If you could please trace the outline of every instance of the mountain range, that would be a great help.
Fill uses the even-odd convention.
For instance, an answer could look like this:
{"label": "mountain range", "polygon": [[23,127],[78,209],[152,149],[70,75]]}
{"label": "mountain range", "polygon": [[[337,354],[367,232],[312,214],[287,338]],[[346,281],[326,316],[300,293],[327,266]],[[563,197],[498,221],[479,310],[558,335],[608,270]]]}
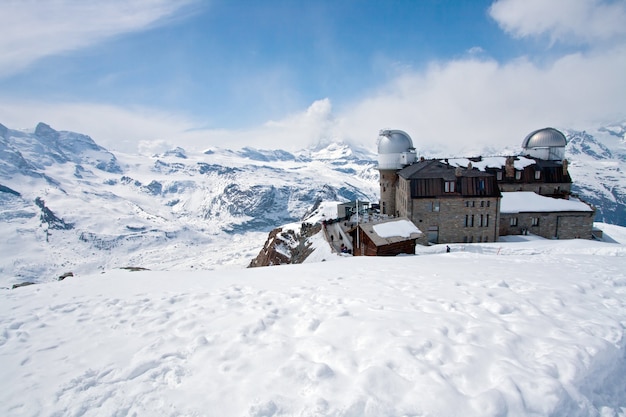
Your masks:
{"label": "mountain range", "polygon": [[[173,271],[195,269],[244,268],[262,247],[269,231],[285,223],[299,222],[319,201],[378,200],[378,175],[375,152],[344,143],[330,143],[295,152],[246,148],[235,150],[214,147],[198,154],[178,148],[150,157],[112,152],[100,146],[88,135],[56,130],[42,122],[32,131],[10,129],[0,124],[0,230],[4,238],[0,245],[0,287],[23,281],[48,281],[70,271],[78,274],[121,267],[141,267]],[[597,207],[596,221],[626,226],[626,178],[623,171],[626,158],[626,121],[587,131],[563,130],[569,141],[566,150],[574,183],[573,191]],[[430,156],[428,151],[417,149],[420,155]]]}

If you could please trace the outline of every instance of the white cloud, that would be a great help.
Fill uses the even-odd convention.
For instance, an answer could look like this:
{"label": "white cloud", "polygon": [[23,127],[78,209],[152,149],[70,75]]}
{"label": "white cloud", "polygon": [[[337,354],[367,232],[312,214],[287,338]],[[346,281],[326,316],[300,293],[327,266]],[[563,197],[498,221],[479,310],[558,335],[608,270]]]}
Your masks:
{"label": "white cloud", "polygon": [[[202,150],[211,146],[238,148],[245,146],[293,150],[322,141],[341,139],[374,148],[379,130],[385,128],[403,129],[411,135],[418,149],[441,149],[451,153],[465,154],[486,146],[517,147],[530,131],[544,127],[591,129],[601,123],[617,121],[626,117],[624,102],[626,94],[626,45],[596,53],[577,53],[564,56],[547,65],[539,65],[524,57],[504,63],[470,57],[458,60],[431,64],[426,70],[407,72],[364,98],[334,111],[329,99],[317,100],[306,109],[256,127],[235,130],[219,129],[197,129],[203,122],[185,116],[147,108],[125,108],[87,103],[64,103],[20,102],[0,98],[0,121],[11,128],[32,127],[40,120],[59,130],[71,130],[88,134],[102,145],[114,150],[136,152],[140,141],[157,142],[158,148],[163,151],[163,143],[192,150]],[[156,149],[143,142],[142,149]]]}
{"label": "white cloud", "polygon": [[626,47],[619,47],[601,54],[575,54],[564,56],[547,66],[539,66],[523,58],[503,64],[490,60],[465,59],[432,65],[426,72],[410,73],[398,78],[364,101],[356,103],[342,112],[340,130],[353,138],[373,138],[380,128],[398,128],[406,131],[412,136],[417,147],[451,147],[458,150],[476,148],[480,145],[519,145],[526,134],[535,129],[550,126],[556,127],[589,128],[599,123],[625,117],[624,100],[626,92]]}
{"label": "white cloud", "polygon": [[498,23],[502,29],[516,37],[530,37],[546,35],[554,42],[573,43],[593,43],[599,41],[605,41],[626,35],[626,2],[622,1],[590,0],[496,0],[489,9],[489,13]]}
{"label": "white cloud", "polygon": [[128,152],[137,152],[139,143],[143,142],[145,150],[145,142],[162,141],[173,143],[182,138],[195,135],[186,132],[194,127],[194,122],[190,119],[180,115],[148,108],[123,108],[114,106],[92,103],[69,103],[30,101],[4,100],[0,97],[0,121],[8,127],[15,129],[33,129],[39,121],[46,123],[57,130],[67,130],[89,135],[99,144],[113,150]]}
{"label": "white cloud", "polygon": [[199,129],[200,122],[183,115],[144,107],[125,108],[94,103],[68,103],[6,100],[0,99],[0,122],[13,129],[33,129],[39,121],[49,124],[56,130],[68,130],[89,135],[99,144],[111,150],[133,153],[138,152],[150,154],[180,146],[188,150],[201,151],[211,146],[234,148],[249,146],[268,149],[277,148],[295,150],[328,139],[332,134],[333,124],[330,100],[325,99],[314,102],[308,109],[288,116],[278,121],[270,121],[261,126],[248,129],[231,130],[221,129]]}
{"label": "white cloud", "polygon": [[197,0],[88,0],[52,0],[48,1],[26,0],[5,0],[0,3],[0,16],[2,16],[2,26],[0,40],[0,77],[18,72],[43,57],[83,48],[120,34],[141,30],[151,26],[174,14]]}

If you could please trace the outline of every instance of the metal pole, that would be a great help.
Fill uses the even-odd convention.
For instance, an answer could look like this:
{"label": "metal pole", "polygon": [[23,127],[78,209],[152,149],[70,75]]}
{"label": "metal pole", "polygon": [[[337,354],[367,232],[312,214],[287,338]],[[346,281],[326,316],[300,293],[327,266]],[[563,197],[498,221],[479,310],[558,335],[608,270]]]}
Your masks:
{"label": "metal pole", "polygon": [[356,219],[357,226],[356,230],[357,234],[357,248],[360,248],[360,243],[359,220],[359,211],[358,198],[356,201],[357,217],[357,221]]}

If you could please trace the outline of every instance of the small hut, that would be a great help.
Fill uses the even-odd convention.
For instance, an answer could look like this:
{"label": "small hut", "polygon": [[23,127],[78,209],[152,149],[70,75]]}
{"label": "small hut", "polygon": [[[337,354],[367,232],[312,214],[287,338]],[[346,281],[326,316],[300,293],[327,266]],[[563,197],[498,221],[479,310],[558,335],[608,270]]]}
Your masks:
{"label": "small hut", "polygon": [[350,232],[354,249],[352,253],[356,256],[395,256],[399,254],[415,254],[416,241],[422,236],[422,232],[407,218],[395,218],[379,222],[359,224],[354,228]]}

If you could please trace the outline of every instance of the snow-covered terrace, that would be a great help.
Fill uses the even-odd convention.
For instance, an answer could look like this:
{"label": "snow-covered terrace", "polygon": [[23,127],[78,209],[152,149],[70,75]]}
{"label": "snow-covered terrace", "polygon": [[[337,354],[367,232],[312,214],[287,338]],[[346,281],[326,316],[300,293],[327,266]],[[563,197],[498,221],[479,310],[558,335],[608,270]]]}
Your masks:
{"label": "snow-covered terrace", "polygon": [[500,212],[505,213],[536,212],[589,212],[594,210],[589,205],[577,199],[560,199],[542,196],[532,192],[502,192]]}

